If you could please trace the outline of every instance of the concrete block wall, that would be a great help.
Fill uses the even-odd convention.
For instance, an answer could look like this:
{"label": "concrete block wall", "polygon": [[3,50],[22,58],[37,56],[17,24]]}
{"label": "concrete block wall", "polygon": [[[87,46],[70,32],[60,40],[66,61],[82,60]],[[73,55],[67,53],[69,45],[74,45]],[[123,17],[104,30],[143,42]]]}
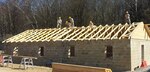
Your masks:
{"label": "concrete block wall", "polygon": [[146,60],[148,65],[150,65],[150,40],[134,39],[131,39],[131,68],[133,72],[134,68],[136,68],[136,67],[141,65],[142,58],[141,51],[141,45],[144,45],[144,60]]}
{"label": "concrete block wall", "polygon": [[[87,40],[83,41],[72,41],[68,43],[66,43],[70,45],[74,44],[76,50],[75,53],[75,57],[71,57],[68,62],[68,63],[72,63],[81,65],[94,66],[102,67],[106,67],[116,70],[130,70],[130,65],[131,67],[130,62],[130,40],[95,40],[87,41],[89,40],[85,41]],[[106,53],[105,55],[106,46],[109,45],[113,46],[113,58],[106,58]]]}
{"label": "concrete block wall", "polygon": [[[14,47],[17,46],[19,47],[19,55],[23,55],[34,56],[38,57],[38,60],[35,60],[35,64],[41,65],[47,64],[45,63],[49,60],[53,60],[51,61],[56,62],[66,63],[82,65],[91,66],[101,67],[112,68],[110,69],[115,70],[124,71],[131,70],[131,65],[130,48],[130,40],[127,39],[123,40],[119,40],[115,39],[117,40],[92,40],[74,41],[58,41],[44,42],[40,42],[34,43],[36,42],[30,43],[16,43],[7,45],[7,49],[6,51],[10,52],[9,50]],[[111,45],[113,48],[113,57],[111,58],[106,58],[105,50],[107,45]],[[74,46],[75,48],[75,56],[70,58],[68,58],[68,52],[69,46]],[[43,57],[38,56],[38,48],[41,46],[45,47],[44,49],[44,53],[45,53]]]}
{"label": "concrete block wall", "polygon": [[[36,57],[39,59],[35,60],[34,59],[34,64],[39,65],[45,65],[48,61],[52,60],[56,62],[60,62],[62,61],[62,57],[64,52],[63,51],[64,48],[62,48],[62,43],[60,42],[33,42],[31,43],[10,43],[5,45],[5,53],[7,54],[11,54],[11,56],[13,52],[12,52],[14,47],[18,47],[18,54],[21,56],[29,56]],[[44,47],[44,56],[39,56],[38,53],[39,47]],[[20,58],[22,57],[13,57],[15,58],[14,61],[14,62],[19,63],[21,59]]]}

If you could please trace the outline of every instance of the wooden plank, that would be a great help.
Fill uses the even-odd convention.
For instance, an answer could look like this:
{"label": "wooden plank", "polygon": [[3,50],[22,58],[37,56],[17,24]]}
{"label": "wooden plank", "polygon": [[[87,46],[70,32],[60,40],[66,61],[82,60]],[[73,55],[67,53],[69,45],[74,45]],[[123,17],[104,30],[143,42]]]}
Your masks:
{"label": "wooden plank", "polygon": [[52,66],[53,69],[52,72],[112,72],[111,69],[106,68],[96,67],[85,66],[79,65],[67,64],[57,63],[53,63]]}

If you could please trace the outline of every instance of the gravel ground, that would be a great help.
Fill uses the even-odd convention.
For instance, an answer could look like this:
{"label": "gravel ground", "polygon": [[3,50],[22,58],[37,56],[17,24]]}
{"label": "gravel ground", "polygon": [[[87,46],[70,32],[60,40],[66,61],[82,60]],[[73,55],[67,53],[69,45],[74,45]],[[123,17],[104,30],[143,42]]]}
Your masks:
{"label": "gravel ground", "polygon": [[12,64],[14,65],[10,65],[6,67],[0,67],[0,72],[52,72],[52,68],[39,66],[33,66],[26,69],[25,70],[21,68],[20,69],[18,64]]}

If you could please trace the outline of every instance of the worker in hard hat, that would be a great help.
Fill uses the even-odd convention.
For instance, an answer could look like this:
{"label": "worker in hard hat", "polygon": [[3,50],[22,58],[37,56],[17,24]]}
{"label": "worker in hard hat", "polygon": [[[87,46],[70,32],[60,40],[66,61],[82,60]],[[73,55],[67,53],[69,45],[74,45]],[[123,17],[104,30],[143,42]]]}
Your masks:
{"label": "worker in hard hat", "polygon": [[125,22],[129,24],[131,24],[131,22],[130,15],[128,11],[126,11],[125,16]]}
{"label": "worker in hard hat", "polygon": [[57,28],[61,28],[62,24],[62,20],[61,17],[58,17],[57,24]]}
{"label": "worker in hard hat", "polygon": [[69,22],[71,23],[71,27],[74,27],[74,19],[73,18],[69,16]]}

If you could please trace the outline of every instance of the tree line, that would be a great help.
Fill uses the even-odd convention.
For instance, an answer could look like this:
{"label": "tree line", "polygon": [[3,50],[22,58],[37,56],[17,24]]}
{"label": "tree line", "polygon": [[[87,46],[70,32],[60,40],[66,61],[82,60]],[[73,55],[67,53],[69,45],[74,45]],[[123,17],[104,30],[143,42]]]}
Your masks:
{"label": "tree line", "polygon": [[124,23],[124,17],[125,11],[128,11],[130,13],[132,22],[143,21],[146,23],[150,23],[150,0],[4,0],[0,2],[0,36],[4,36],[7,34],[12,34],[14,35],[28,29],[50,28],[52,28],[56,27],[58,17],[62,17],[63,23],[63,25],[70,15],[73,19],[74,17],[75,25],[78,26],[87,26],[89,22],[89,21],[93,21],[93,23],[97,25],[102,24],[113,24]]}

